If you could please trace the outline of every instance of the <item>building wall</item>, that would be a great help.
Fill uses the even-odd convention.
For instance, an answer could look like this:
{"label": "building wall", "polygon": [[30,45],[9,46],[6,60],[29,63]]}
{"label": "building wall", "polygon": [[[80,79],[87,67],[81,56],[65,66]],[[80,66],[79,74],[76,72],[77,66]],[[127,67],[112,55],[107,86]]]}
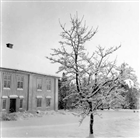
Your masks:
{"label": "building wall", "polygon": [[[2,77],[1,82],[1,103],[3,99],[6,99],[6,110],[2,110],[8,112],[9,112],[10,100],[11,99],[13,98],[16,99],[16,111],[25,110],[27,110],[27,101],[28,85],[28,75],[21,72],[11,71],[12,70],[8,71],[10,70],[5,70],[1,71],[1,79]],[[11,77],[11,81],[10,88],[4,88],[4,74],[9,74]],[[18,89],[17,86],[17,78],[18,74],[19,76],[23,76],[24,78],[24,82],[23,89]],[[19,104],[21,96],[23,99],[23,108],[19,109]]]}
{"label": "building wall", "polygon": [[[30,98],[29,102],[30,100],[29,104],[30,102],[29,106],[30,104],[30,110],[46,110],[55,109],[54,106],[55,106],[54,95],[55,89],[54,84],[55,86],[54,82],[55,78],[50,77],[41,75],[32,74],[30,77],[31,79],[30,84],[31,82],[30,89]],[[37,80],[38,78],[42,79],[42,91],[38,90],[37,89]],[[46,79],[51,79],[51,91],[48,91],[46,85]],[[50,107],[46,107],[46,97],[50,97],[51,99],[51,103]],[[37,107],[37,98],[40,97],[42,98],[42,105],[41,107]]]}
{"label": "building wall", "polygon": [[[2,101],[5,97],[6,99],[6,110],[2,110],[2,108],[0,108],[0,111],[7,112],[9,112],[10,101],[10,97],[13,96],[17,96],[16,99],[16,111],[25,110],[35,111],[38,110],[57,110],[58,108],[58,98],[55,96],[58,96],[58,78],[41,74],[33,73],[28,73],[23,71],[8,69],[0,69],[0,77],[2,78],[0,81],[0,88],[1,104],[2,106]],[[3,82],[4,78],[3,74],[6,73],[7,73],[11,75],[11,89],[3,88]],[[24,77],[24,81],[23,90],[21,90],[17,89],[17,75],[21,75]],[[37,90],[37,80],[38,78],[42,79],[42,90]],[[46,85],[46,79],[50,79],[51,81],[51,90],[48,91]],[[40,98],[41,96],[42,102],[41,107],[37,107],[37,100],[38,96]],[[46,106],[46,98],[48,98],[48,96],[51,100],[51,102],[50,106]],[[20,100],[21,97],[23,97],[23,108],[21,109],[19,108]]]}

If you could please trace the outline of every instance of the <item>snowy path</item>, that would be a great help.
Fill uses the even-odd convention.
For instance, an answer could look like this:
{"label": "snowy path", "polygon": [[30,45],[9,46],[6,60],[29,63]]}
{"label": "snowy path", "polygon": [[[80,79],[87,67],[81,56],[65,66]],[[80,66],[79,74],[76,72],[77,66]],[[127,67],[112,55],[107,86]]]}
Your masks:
{"label": "snowy path", "polygon": [[[79,126],[79,118],[71,115],[54,115],[52,116],[46,116],[34,118],[31,118],[27,120],[4,122],[2,124],[2,136],[5,137],[58,137],[56,138],[61,137],[61,138],[66,137],[72,137],[76,138],[77,137],[81,137],[85,138],[88,136],[88,132],[89,118],[86,118],[81,126]],[[133,137],[137,138],[140,136],[139,133],[139,114],[137,113],[129,112],[111,112],[113,113],[107,112],[103,112],[102,114],[102,118],[101,118],[97,116],[95,118],[95,123],[94,128],[96,137],[110,137],[108,138],[116,137],[120,137],[124,138]]]}

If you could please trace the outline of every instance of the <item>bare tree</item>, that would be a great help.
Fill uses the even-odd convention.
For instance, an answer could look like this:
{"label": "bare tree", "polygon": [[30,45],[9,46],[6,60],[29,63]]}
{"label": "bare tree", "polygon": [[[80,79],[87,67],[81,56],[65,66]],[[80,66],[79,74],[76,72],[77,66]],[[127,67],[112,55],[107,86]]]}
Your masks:
{"label": "bare tree", "polygon": [[[80,122],[82,123],[83,119],[88,115],[90,116],[90,137],[93,137],[93,131],[94,115],[98,113],[96,112],[98,108],[106,103],[109,105],[111,104],[114,98],[123,99],[119,93],[122,89],[121,85],[124,81],[125,77],[123,68],[121,66],[120,68],[116,67],[116,60],[112,61],[108,59],[111,54],[120,48],[120,46],[108,48],[108,49],[103,48],[100,46],[98,46],[92,55],[86,52],[85,45],[86,42],[91,40],[96,33],[98,28],[94,30],[93,28],[89,29],[86,25],[86,22],[83,21],[83,17],[82,19],[78,19],[78,15],[75,16],[70,18],[71,28],[66,30],[66,25],[59,24],[62,30],[61,36],[62,40],[59,42],[62,47],[57,49],[53,49],[52,48],[53,52],[50,57],[46,57],[54,63],[60,63],[60,66],[58,72],[64,71],[68,77],[67,83],[75,82],[76,86],[75,88],[71,89],[71,93],[64,98],[66,99],[75,96],[77,100],[74,104],[76,108],[77,107],[81,109],[81,113],[80,114],[82,117]],[[86,77],[86,81],[82,80]]]}

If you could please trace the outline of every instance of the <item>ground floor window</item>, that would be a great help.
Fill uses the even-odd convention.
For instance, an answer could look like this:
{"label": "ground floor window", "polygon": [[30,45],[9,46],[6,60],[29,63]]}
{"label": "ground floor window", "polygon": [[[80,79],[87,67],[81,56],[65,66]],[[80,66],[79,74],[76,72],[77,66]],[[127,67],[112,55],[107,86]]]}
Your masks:
{"label": "ground floor window", "polygon": [[51,103],[51,98],[46,98],[46,107],[50,107]]}
{"label": "ground floor window", "polygon": [[37,107],[41,107],[42,105],[42,98],[37,98]]}
{"label": "ground floor window", "polygon": [[18,108],[23,108],[23,99],[20,99],[20,107]]}
{"label": "ground floor window", "polygon": [[6,109],[6,99],[3,99],[2,109]]}

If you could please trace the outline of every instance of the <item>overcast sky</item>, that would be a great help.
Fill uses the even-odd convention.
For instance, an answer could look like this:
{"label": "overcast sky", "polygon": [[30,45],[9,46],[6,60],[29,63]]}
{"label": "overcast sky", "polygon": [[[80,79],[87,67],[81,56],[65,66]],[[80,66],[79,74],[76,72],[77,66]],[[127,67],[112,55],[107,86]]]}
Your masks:
{"label": "overcast sky", "polygon": [[[132,66],[138,75],[138,71],[140,70],[139,63],[140,56],[139,55],[140,50],[139,47],[139,6],[138,2],[2,2],[2,46],[4,51],[5,44],[10,43],[14,44],[13,50],[22,53],[27,53],[33,56],[41,57],[46,61],[45,56],[49,56],[51,52],[51,48],[56,48],[60,46],[58,42],[62,38],[60,37],[61,29],[59,23],[59,18],[62,23],[66,23],[66,28],[67,26],[69,29],[70,15],[74,15],[77,11],[80,18],[84,15],[84,19],[89,27],[96,28],[98,25],[98,32],[93,38],[87,45],[87,50],[92,51],[94,50],[96,46],[100,45],[104,47],[117,46],[121,44],[122,46],[114,56],[117,56],[118,64],[125,62]],[[56,72],[58,68],[58,64],[54,68],[50,68],[51,72]]]}

